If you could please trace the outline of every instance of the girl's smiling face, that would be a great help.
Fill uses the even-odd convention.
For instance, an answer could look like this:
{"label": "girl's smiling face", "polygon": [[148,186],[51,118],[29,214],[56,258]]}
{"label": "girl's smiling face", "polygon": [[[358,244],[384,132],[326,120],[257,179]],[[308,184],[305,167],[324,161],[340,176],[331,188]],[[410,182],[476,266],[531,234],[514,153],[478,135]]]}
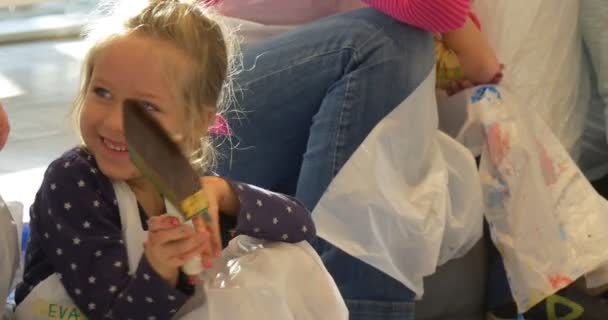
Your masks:
{"label": "girl's smiling face", "polygon": [[[140,173],[130,160],[125,139],[122,115],[124,100],[133,99],[145,102],[148,110],[161,124],[169,132],[176,135],[184,135],[185,109],[177,90],[178,86],[168,75],[168,67],[179,68],[182,72],[172,72],[178,75],[186,73],[185,62],[189,60],[181,51],[162,41],[132,34],[113,40],[99,52],[95,59],[93,70],[80,117],[80,130],[83,141],[95,158],[102,172],[107,176],[115,180],[128,180],[140,177]],[[165,61],[171,61],[170,65]]]}

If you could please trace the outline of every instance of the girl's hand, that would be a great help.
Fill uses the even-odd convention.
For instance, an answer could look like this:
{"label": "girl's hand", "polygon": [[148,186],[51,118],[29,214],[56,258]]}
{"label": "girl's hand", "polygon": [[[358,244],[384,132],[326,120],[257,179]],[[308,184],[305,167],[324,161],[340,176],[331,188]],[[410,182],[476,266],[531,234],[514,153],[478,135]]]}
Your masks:
{"label": "girl's hand", "polygon": [[148,238],[144,245],[144,254],[150,264],[155,271],[173,287],[177,286],[179,272],[179,268],[192,257],[201,254],[209,244],[209,234],[206,232],[198,233],[189,225],[182,225],[177,218],[169,215],[163,215],[150,218],[148,221]]}
{"label": "girl's hand", "polygon": [[194,222],[197,232],[205,232],[209,234],[211,239],[210,248],[204,252],[203,257],[204,267],[211,267],[211,258],[221,256],[222,244],[219,225],[219,212],[229,215],[235,216],[239,213],[240,207],[240,202],[235,193],[227,181],[220,177],[212,176],[206,176],[200,179],[202,187],[207,197],[208,203],[208,212],[211,218],[211,223],[207,224],[199,218],[195,218]]}

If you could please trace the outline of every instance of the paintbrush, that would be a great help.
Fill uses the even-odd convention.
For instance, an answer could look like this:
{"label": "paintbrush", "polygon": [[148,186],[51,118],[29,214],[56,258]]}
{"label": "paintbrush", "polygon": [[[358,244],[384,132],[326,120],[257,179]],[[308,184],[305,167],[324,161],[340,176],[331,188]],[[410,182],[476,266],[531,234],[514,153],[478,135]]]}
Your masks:
{"label": "paintbrush", "polygon": [[[126,100],[124,104],[123,113],[124,129],[130,158],[145,178],[149,180],[160,193],[181,213],[180,220],[184,223],[191,225],[197,230],[201,230],[199,225],[195,225],[197,216],[202,218],[207,224],[211,224],[211,218],[207,210],[208,203],[198,175],[182,152],[178,144],[172,139],[170,135],[160,124],[144,107],[140,101],[134,100]],[[195,256],[182,267],[184,273],[191,276],[198,275],[202,271],[201,256]]]}

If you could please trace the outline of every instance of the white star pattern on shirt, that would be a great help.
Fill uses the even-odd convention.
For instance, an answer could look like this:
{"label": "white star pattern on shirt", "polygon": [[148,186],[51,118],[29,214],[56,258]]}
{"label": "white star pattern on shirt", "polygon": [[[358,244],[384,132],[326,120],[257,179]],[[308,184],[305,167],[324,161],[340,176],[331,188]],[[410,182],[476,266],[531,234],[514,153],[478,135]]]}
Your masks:
{"label": "white star pattern on shirt", "polygon": [[248,211],[246,214],[246,218],[249,222],[251,219],[251,215]]}
{"label": "white star pattern on shirt", "polygon": [[118,261],[117,260],[114,264],[114,267],[119,268],[122,266],[122,262]]}
{"label": "white star pattern on shirt", "polygon": [[101,257],[102,253],[103,252],[99,250],[95,252],[95,256],[97,257]]}
{"label": "white star pattern on shirt", "polygon": [[77,268],[77,264],[73,263],[70,265],[70,266],[72,270],[76,270]]}
{"label": "white star pattern on shirt", "polygon": [[171,314],[173,314],[177,312],[177,310],[175,309],[173,309],[168,312]]}
{"label": "white star pattern on shirt", "polygon": [[69,210],[68,211],[72,208],[71,203],[67,202],[66,202],[64,205],[65,210]]}
{"label": "white star pattern on shirt", "polygon": [[91,173],[96,174],[97,170],[95,168],[91,168],[90,171]]}
{"label": "white star pattern on shirt", "polygon": [[262,207],[263,205],[262,201],[258,199],[256,202],[256,204],[258,207]]}
{"label": "white star pattern on shirt", "polygon": [[76,295],[81,295],[81,293],[82,293],[80,289],[75,289],[74,292]]}
{"label": "white star pattern on shirt", "polygon": [[64,168],[68,168],[70,165],[70,163],[69,162],[65,162],[64,164]]}
{"label": "white star pattern on shirt", "polygon": [[156,320],[156,317],[154,316],[150,316],[149,315],[148,320]]}
{"label": "white star pattern on shirt", "polygon": [[82,180],[81,179],[78,183],[78,187],[82,188],[83,187],[85,186],[85,182]]}
{"label": "white star pattern on shirt", "polygon": [[118,203],[118,202],[115,198],[113,201],[114,206],[115,205],[119,204]]}
{"label": "white star pattern on shirt", "polygon": [[56,250],[56,254],[59,256],[61,256],[63,253],[61,248],[59,248]]}
{"label": "white star pattern on shirt", "polygon": [[73,239],[73,243],[74,245],[78,245],[82,242],[81,241],[80,239],[76,237],[76,238]]}
{"label": "white star pattern on shirt", "polygon": [[92,276],[88,278],[88,282],[91,284],[95,284],[96,280],[96,278]]}
{"label": "white star pattern on shirt", "polygon": [[173,301],[176,299],[174,296],[170,295],[168,296],[168,300]]}
{"label": "white star pattern on shirt", "polygon": [[288,234],[283,234],[282,238],[283,240],[287,240],[288,238]]}
{"label": "white star pattern on shirt", "polygon": [[62,228],[61,224],[56,224],[56,227],[59,232]]}
{"label": "white star pattern on shirt", "polygon": [[50,237],[48,233],[45,232],[44,235],[45,238],[48,239],[50,238],[48,237]]}
{"label": "white star pattern on shirt", "polygon": [[83,223],[83,228],[88,229],[92,226],[91,225],[90,222],[86,221]]}
{"label": "white star pattern on shirt", "polygon": [[242,184],[238,184],[237,186],[240,190],[244,190],[244,188]]}
{"label": "white star pattern on shirt", "polygon": [[254,232],[257,233],[260,231],[260,228],[254,228]]}
{"label": "white star pattern on shirt", "polygon": [[131,296],[127,296],[126,300],[130,303],[134,302],[133,301],[133,298]]}
{"label": "white star pattern on shirt", "polygon": [[117,291],[117,287],[116,286],[112,286],[109,288],[109,292],[112,293],[116,292]]}
{"label": "white star pattern on shirt", "polygon": [[304,225],[302,228],[302,232],[307,232],[308,230],[308,228]]}
{"label": "white star pattern on shirt", "polygon": [[148,274],[144,273],[143,276],[143,277],[146,281],[150,280],[150,276]]}
{"label": "white star pattern on shirt", "polygon": [[56,188],[56,183],[55,185],[54,183],[50,185],[50,189],[53,190],[57,189]]}
{"label": "white star pattern on shirt", "polygon": [[278,224],[278,218],[274,217],[273,220],[273,224]]}
{"label": "white star pattern on shirt", "polygon": [[152,298],[148,297],[145,297],[145,301],[149,303],[153,303],[154,302]]}
{"label": "white star pattern on shirt", "polygon": [[293,211],[291,206],[287,206],[286,209],[288,213],[292,213],[292,211]]}
{"label": "white star pattern on shirt", "polygon": [[95,310],[96,306],[94,303],[89,303],[88,306],[89,310]]}
{"label": "white star pattern on shirt", "polygon": [[96,201],[93,201],[93,206],[95,207],[99,207],[100,205],[99,201],[98,200],[94,200]]}
{"label": "white star pattern on shirt", "polygon": [[52,210],[50,209],[48,209],[47,213],[49,214],[47,215],[52,215]]}

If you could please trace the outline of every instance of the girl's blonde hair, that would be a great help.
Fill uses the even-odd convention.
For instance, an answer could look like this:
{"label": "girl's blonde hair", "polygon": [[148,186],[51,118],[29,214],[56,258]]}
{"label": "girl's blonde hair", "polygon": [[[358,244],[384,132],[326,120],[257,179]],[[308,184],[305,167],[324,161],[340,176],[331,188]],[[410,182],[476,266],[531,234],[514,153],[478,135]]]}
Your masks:
{"label": "girl's blonde hair", "polygon": [[173,78],[178,93],[186,109],[184,129],[185,150],[190,154],[192,162],[204,173],[214,164],[215,158],[210,138],[199,128],[205,128],[203,121],[205,112],[210,111],[222,114],[233,94],[230,78],[236,66],[236,42],[229,39],[230,33],[225,30],[210,8],[197,4],[195,0],[140,0],[108,1],[101,1],[96,13],[99,17],[85,30],[85,38],[90,46],[84,61],[80,88],[72,110],[72,114],[79,129],[79,120],[97,57],[102,50],[116,38],[132,34],[140,35],[167,42],[185,53],[191,62],[185,76],[180,74],[179,79],[186,79],[180,83],[177,81],[179,70],[170,70],[167,75]]}

